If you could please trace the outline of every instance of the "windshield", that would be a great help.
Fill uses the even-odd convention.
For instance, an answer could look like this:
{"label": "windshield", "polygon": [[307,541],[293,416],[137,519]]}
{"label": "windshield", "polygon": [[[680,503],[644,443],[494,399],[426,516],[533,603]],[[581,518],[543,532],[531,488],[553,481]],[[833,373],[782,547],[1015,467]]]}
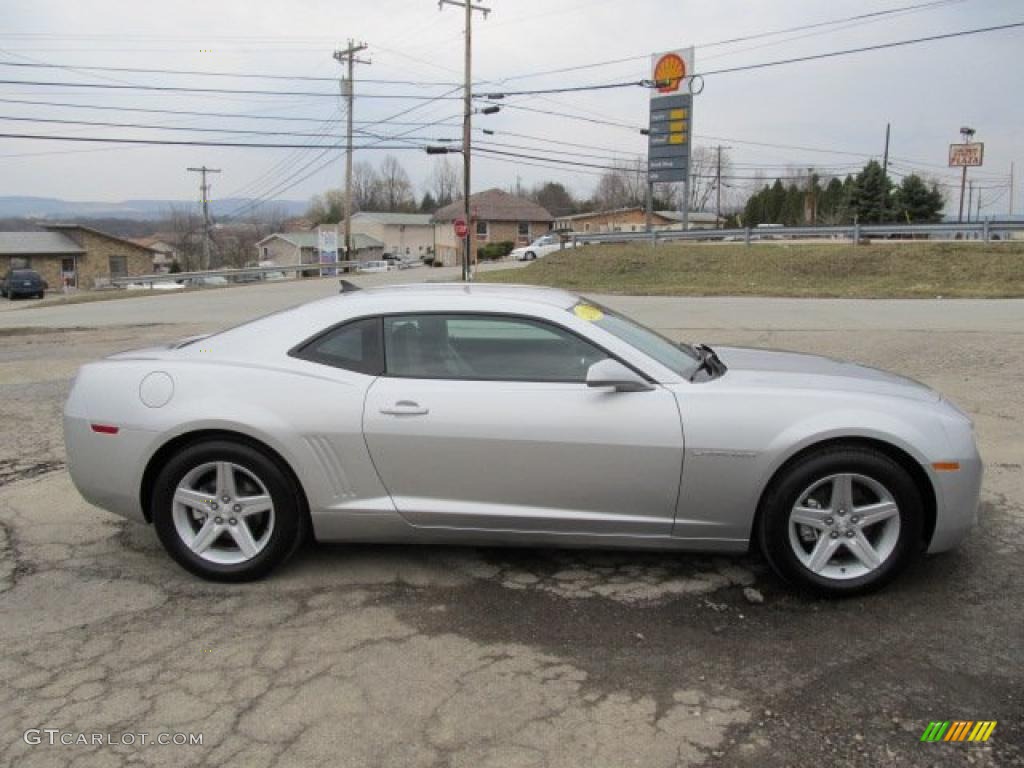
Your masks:
{"label": "windshield", "polygon": [[640,324],[601,305],[591,302],[581,302],[573,307],[571,311],[578,317],[589,321],[640,351],[674,372],[688,379],[700,365],[700,356],[688,345],[674,342],[658,333]]}
{"label": "windshield", "polygon": [[550,244],[554,242],[554,239],[550,236],[543,236],[536,239],[531,245],[538,246]]}

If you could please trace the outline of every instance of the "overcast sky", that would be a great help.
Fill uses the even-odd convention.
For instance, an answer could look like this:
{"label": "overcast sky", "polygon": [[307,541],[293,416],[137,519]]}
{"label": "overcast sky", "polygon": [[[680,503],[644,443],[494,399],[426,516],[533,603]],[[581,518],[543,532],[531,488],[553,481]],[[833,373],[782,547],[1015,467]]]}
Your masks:
{"label": "overcast sky", "polygon": [[[817,61],[707,77],[694,109],[696,144],[728,144],[738,177],[789,173],[787,166],[815,166],[843,174],[882,152],[886,122],[892,123],[893,170],[902,174],[917,169],[953,186],[958,176],[945,166],[948,146],[965,123],[986,143],[985,167],[976,173],[987,213],[1007,212],[1009,163],[1016,160],[1020,211],[1024,153],[1020,75],[1024,57],[1024,28]],[[440,96],[462,80],[462,11],[430,0],[179,0],[159,4],[124,0],[4,0],[0,9],[0,61],[206,70],[222,72],[333,77],[341,71],[330,53],[350,36],[367,43],[372,65],[357,67],[357,78],[431,82],[431,86],[357,82],[357,95]],[[649,77],[649,54],[695,44],[698,72],[1024,20],[1024,4],[1017,0],[964,0],[904,13],[728,44],[719,41],[923,3],[919,0],[628,0],[480,0],[494,10],[488,19],[474,20],[474,80],[489,82],[478,90],[544,88],[625,81]],[[335,151],[314,162],[321,150],[114,146],[0,138],[0,195],[30,195],[110,201],[132,198],[195,198],[198,179],[185,167],[204,164],[224,169],[215,180],[214,197],[268,194],[301,168],[335,160],[279,197],[304,200],[343,179],[343,155]],[[86,105],[339,119],[339,99],[313,96],[211,95],[1,84],[0,100],[53,101],[82,107],[37,106],[0,101],[0,115],[217,128],[321,132],[321,124],[87,109]],[[647,119],[647,91],[636,89],[510,98],[507,103],[557,113],[551,116],[509,108],[494,116],[477,116],[476,125],[497,131],[481,140],[533,148],[508,151],[557,155],[557,146],[507,135],[513,133],[596,146],[563,150],[597,155],[563,157],[599,165],[645,152],[645,140],[637,130]],[[302,82],[173,75],[0,67],[0,79],[337,93],[332,82]],[[474,189],[561,180],[582,196],[593,189],[599,170],[537,168],[515,160],[475,157]],[[310,137],[223,135],[3,121],[0,133],[303,143],[319,141]],[[358,97],[354,119],[374,121],[417,106],[398,120],[458,122],[462,102]],[[396,151],[421,193],[433,161],[420,150]],[[535,72],[632,57],[622,64],[523,78]],[[440,124],[407,137],[458,138],[459,127]],[[636,126],[632,129],[568,119],[566,113]],[[386,152],[364,149],[356,159],[379,162]],[[743,142],[843,151],[846,155]],[[410,127],[377,127],[373,130],[392,135]],[[325,126],[341,141],[339,123]]]}

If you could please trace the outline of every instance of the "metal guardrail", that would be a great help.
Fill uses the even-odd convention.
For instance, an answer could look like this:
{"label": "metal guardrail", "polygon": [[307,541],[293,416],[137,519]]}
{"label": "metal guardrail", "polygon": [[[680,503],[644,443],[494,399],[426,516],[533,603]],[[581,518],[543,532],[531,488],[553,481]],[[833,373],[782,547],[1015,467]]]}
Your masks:
{"label": "metal guardrail", "polygon": [[256,275],[262,277],[270,273],[295,273],[325,269],[335,269],[339,274],[354,271],[364,263],[359,261],[338,261],[291,265],[285,265],[262,267],[235,268],[215,270],[152,274],[111,278],[109,284],[116,287],[121,287],[131,284],[145,284],[161,282],[177,282],[197,278],[220,276],[229,279],[240,276],[245,277]]}
{"label": "metal guardrail", "polygon": [[697,240],[717,240],[742,241],[747,244],[762,240],[820,238],[844,238],[856,243],[865,238],[892,236],[965,236],[974,235],[985,241],[991,240],[994,234],[1001,236],[1012,231],[1024,231],[1024,221],[985,220],[981,222],[961,223],[860,225],[715,229],[692,229],[687,231],[667,229],[648,232],[610,232],[571,236],[575,245],[630,242],[659,242]]}

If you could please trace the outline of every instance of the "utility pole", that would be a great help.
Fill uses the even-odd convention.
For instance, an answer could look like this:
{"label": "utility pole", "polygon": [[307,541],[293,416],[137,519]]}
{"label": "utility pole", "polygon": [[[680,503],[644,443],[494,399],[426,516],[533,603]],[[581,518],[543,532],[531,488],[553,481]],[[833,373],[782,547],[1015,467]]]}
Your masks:
{"label": "utility pole", "polygon": [[1014,165],[1012,162],[1010,165],[1010,215],[1013,216],[1014,214]]}
{"label": "utility pole", "polygon": [[967,223],[971,223],[971,213],[973,206],[973,197],[974,183],[972,179],[969,183],[969,188],[967,208]]}
{"label": "utility pole", "polygon": [[721,197],[721,169],[722,147],[723,146],[719,145],[716,148],[717,152],[716,175],[716,229],[720,229]]}
{"label": "utility pole", "polygon": [[471,153],[472,107],[471,75],[472,65],[472,19],[474,10],[481,11],[486,19],[491,9],[473,4],[472,0],[438,0],[439,10],[446,4],[461,7],[465,9],[464,95],[463,137],[462,147],[464,166],[463,174],[464,220],[467,226],[467,231],[464,240],[463,265],[463,281],[472,282],[472,257],[471,253],[473,236],[475,225],[471,218],[470,202],[471,184]]}
{"label": "utility pole", "polygon": [[982,192],[982,188],[983,187],[979,186],[977,198],[977,209],[975,219],[976,222],[981,222]]}
{"label": "utility pole", "polygon": [[186,169],[190,172],[197,172],[201,174],[201,202],[204,225],[203,252],[203,269],[210,269],[211,267],[211,225],[209,211],[209,194],[211,185],[207,183],[207,174],[220,173],[221,169],[208,168],[205,165],[199,168],[193,167]]}
{"label": "utility pole", "polygon": [[[962,173],[958,219],[958,223],[963,222],[964,198],[965,190],[967,183],[967,167],[965,164],[962,169]],[[967,126],[962,126],[960,130],[963,143],[967,144],[976,133],[975,129]],[[970,214],[970,205],[968,205],[968,219]]]}
{"label": "utility pole", "polygon": [[888,189],[888,182],[887,171],[889,155],[890,139],[890,124],[887,122],[886,129],[882,171],[883,169],[883,175],[881,192],[880,223],[884,221],[886,217]]}
{"label": "utility pole", "polygon": [[333,58],[339,62],[347,65],[347,77],[342,80],[342,94],[346,101],[347,125],[346,132],[347,138],[345,168],[344,238],[345,250],[345,259],[350,261],[352,252],[351,216],[353,145],[354,69],[354,63],[370,64],[370,60],[358,59],[356,54],[366,49],[367,45],[363,43],[357,44],[350,38],[346,49],[334,51]]}

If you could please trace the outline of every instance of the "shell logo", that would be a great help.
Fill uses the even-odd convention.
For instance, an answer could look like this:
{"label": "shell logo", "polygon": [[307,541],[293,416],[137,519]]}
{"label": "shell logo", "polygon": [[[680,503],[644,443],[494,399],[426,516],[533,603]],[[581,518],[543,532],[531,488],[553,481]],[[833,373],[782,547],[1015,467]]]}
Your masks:
{"label": "shell logo", "polygon": [[685,60],[677,54],[669,53],[660,58],[657,62],[654,71],[654,80],[659,82],[666,81],[658,88],[658,92],[663,94],[678,91],[681,83],[687,75]]}

